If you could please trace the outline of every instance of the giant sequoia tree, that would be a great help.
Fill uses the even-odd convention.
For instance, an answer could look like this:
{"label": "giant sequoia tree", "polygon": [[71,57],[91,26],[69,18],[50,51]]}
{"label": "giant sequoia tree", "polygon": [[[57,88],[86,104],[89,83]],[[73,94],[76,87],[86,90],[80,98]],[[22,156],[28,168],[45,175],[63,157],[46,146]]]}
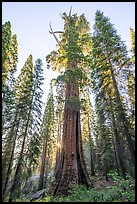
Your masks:
{"label": "giant sequoia tree", "polygon": [[[65,68],[64,73],[60,76],[60,80],[65,83],[65,96],[64,119],[63,127],[62,146],[61,158],[60,167],[57,169],[58,173],[58,178],[56,178],[49,192],[55,195],[62,194],[67,194],[70,187],[70,183],[74,183],[77,184],[81,183],[87,186],[87,187],[92,185],[89,178],[86,168],[83,156],[82,139],[81,135],[80,112],[79,87],[83,85],[86,82],[87,78],[84,72],[83,64],[85,63],[85,56],[90,48],[91,37],[89,31],[89,24],[86,20],[84,14],[78,17],[77,18],[77,14],[71,15],[71,11],[68,16],[65,12],[61,15],[64,20],[64,30],[61,36],[61,40],[59,43],[58,40],[59,48],[57,52],[52,52],[47,58],[54,70],[57,66],[60,69]],[[51,30],[53,35],[55,36],[55,33]]]}
{"label": "giant sequoia tree", "polygon": [[[71,14],[71,9],[69,14],[63,13],[61,16],[64,21],[64,27],[63,31],[53,31],[51,25],[49,33],[53,35],[57,43],[57,50],[50,53],[46,58],[48,66],[54,70],[58,70],[60,74],[57,78],[52,80],[51,85],[42,121],[41,119],[43,102],[42,101],[43,91],[41,87],[44,79],[41,59],[37,59],[34,67],[32,55],[29,55],[16,81],[14,75],[16,70],[18,59],[18,50],[17,35],[12,35],[10,22],[6,22],[2,27],[2,76],[3,80],[2,89],[2,97],[3,107],[2,122],[3,126],[2,133],[3,144],[2,155],[2,193],[3,201],[7,201],[12,202],[19,198],[23,199],[23,195],[27,191],[27,185],[30,180],[33,188],[34,175],[36,175],[39,166],[40,175],[37,187],[37,191],[47,188],[47,181],[54,179],[49,190],[49,194],[58,195],[68,195],[72,186],[76,186],[81,184],[87,187],[94,187],[89,176],[98,176],[98,172],[102,174],[109,180],[108,173],[114,170],[126,180],[126,172],[134,176],[135,154],[134,142],[135,138],[134,132],[135,126],[135,92],[134,88],[135,76],[134,70],[135,62],[135,32],[130,28],[132,52],[131,58],[128,54],[125,44],[121,39],[107,17],[106,17],[98,10],[95,15],[95,20],[93,36],[91,36],[89,24],[84,15]],[[94,107],[91,105],[90,96],[91,90],[95,96]],[[41,192],[37,192],[33,197],[41,194]],[[60,41],[55,35],[60,34]],[[32,189],[28,189],[30,195]]]}

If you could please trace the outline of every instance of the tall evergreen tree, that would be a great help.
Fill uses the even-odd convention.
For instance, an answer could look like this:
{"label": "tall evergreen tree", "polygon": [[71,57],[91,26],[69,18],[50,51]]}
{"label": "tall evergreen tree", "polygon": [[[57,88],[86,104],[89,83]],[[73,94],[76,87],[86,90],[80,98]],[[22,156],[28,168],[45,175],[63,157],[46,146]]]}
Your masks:
{"label": "tall evergreen tree", "polygon": [[[82,127],[82,133],[83,145],[85,152],[85,156],[87,155],[88,158],[86,163],[87,163],[90,168],[90,175],[93,176],[95,175],[94,164],[95,160],[94,149],[94,142],[93,138],[95,137],[94,127],[95,129],[95,121],[93,107],[91,103],[89,94],[88,94],[87,90],[84,89],[80,94],[81,95],[82,107],[81,113]],[[88,156],[87,154],[88,151]],[[90,163],[89,161],[90,159]]]}
{"label": "tall evergreen tree", "polygon": [[[127,142],[130,153],[132,163],[134,166],[134,147],[131,134],[131,128],[125,112],[123,104],[121,98],[120,92],[117,81],[116,80],[116,75],[119,69],[124,69],[127,62],[129,60],[127,56],[127,52],[125,44],[121,40],[113,26],[109,21],[109,19],[103,15],[103,13],[99,11],[97,11],[95,15],[95,20],[94,31],[92,40],[93,50],[93,57],[92,59],[93,65],[92,69],[94,70],[94,83],[100,85],[100,91],[104,89],[104,87],[112,87],[111,90],[111,94],[110,96],[112,100],[113,106],[115,112],[115,116],[117,121],[117,125],[120,138],[125,137],[126,137]],[[98,78],[102,77],[101,78],[103,79],[99,82]]]}
{"label": "tall evergreen tree", "polygon": [[131,63],[128,70],[128,94],[130,103],[131,117],[131,124],[134,130],[135,128],[135,33],[133,29],[131,27],[130,30],[131,43],[131,47],[132,55],[130,61]]}
{"label": "tall evergreen tree", "polygon": [[31,122],[32,126],[31,124],[32,133],[29,135],[28,136],[28,144],[25,162],[26,164],[26,169],[25,173],[26,177],[26,181],[27,183],[27,179],[31,176],[38,165],[38,161],[40,153],[40,149],[41,139],[40,131],[42,111],[42,107],[43,103],[42,101],[43,93],[44,93],[42,87],[44,78],[43,75],[42,61],[41,59],[37,59],[35,63],[34,70],[34,89],[33,94],[32,109],[31,116],[32,114]]}
{"label": "tall evergreen tree", "polygon": [[2,117],[3,133],[3,137],[12,119],[13,114],[15,107],[15,97],[14,86],[15,80],[14,75],[16,71],[18,59],[18,48],[17,37],[16,35],[12,35],[11,26],[10,22],[6,22],[3,26],[2,24]]}
{"label": "tall evergreen tree", "polygon": [[[19,77],[18,76],[18,81],[16,85],[17,99],[16,98],[19,107],[19,111],[18,114],[20,117],[20,127],[18,133],[18,137],[20,141],[19,146],[20,150],[18,158],[16,160],[17,164],[16,165],[15,172],[13,180],[13,182],[10,193],[9,201],[15,200],[16,197],[19,196],[20,192],[21,189],[31,175],[35,168],[38,164],[38,160],[40,152],[40,129],[42,109],[42,103],[41,99],[43,95],[43,91],[41,87],[42,84],[44,79],[43,76],[42,62],[41,59],[37,59],[34,68],[34,72],[33,69],[32,55],[30,55],[27,60],[23,68]],[[15,189],[16,186],[18,186],[18,189]],[[15,152],[18,149],[16,148]]]}
{"label": "tall evergreen tree", "polygon": [[64,102],[64,94],[65,88],[62,82],[61,84],[60,81],[57,80],[55,86],[56,86],[56,90],[55,103],[56,104],[55,107],[55,129],[56,145],[56,156],[55,173],[55,177],[58,177],[57,171],[58,173],[59,171],[61,159],[61,150],[62,146],[61,145],[63,129],[63,118]]}
{"label": "tall evergreen tree", "polygon": [[17,37],[16,35],[12,35],[11,26],[10,22],[9,21],[2,25],[2,145],[3,143],[2,152],[2,176],[3,174],[2,181],[2,190],[3,198],[5,193],[8,180],[8,173],[5,172],[10,172],[9,162],[11,157],[12,151],[13,139],[13,135],[9,135],[8,133],[10,128],[11,128],[14,117],[16,107],[15,98],[15,93],[16,95],[14,88],[15,80],[14,73],[15,75],[18,59],[18,48]]}
{"label": "tall evergreen tree", "polygon": [[106,109],[102,104],[102,99],[103,101],[102,94],[101,94],[96,97],[96,105],[97,119],[98,135],[99,133],[97,140],[98,138],[97,147],[97,151],[100,156],[99,161],[100,162],[99,167],[100,169],[106,177],[106,180],[108,180],[107,173],[108,175],[109,170],[111,170],[114,165],[114,158],[112,148],[111,134],[109,126],[111,125],[109,124],[108,126],[108,119],[106,116]]}
{"label": "tall evergreen tree", "polygon": [[[52,52],[47,58],[51,65],[52,69],[59,68],[65,68],[65,71],[61,77],[60,75],[60,79],[65,81],[65,102],[64,113],[63,134],[61,160],[59,176],[55,180],[49,192],[55,195],[62,193],[67,194],[70,187],[70,182],[79,184],[80,183],[90,186],[91,184],[88,174],[86,170],[85,163],[83,156],[82,140],[81,136],[80,113],[79,86],[85,83],[87,78],[82,67],[84,63],[86,64],[85,56],[87,55],[88,49],[90,49],[91,37],[89,31],[89,24],[86,20],[84,14],[78,17],[77,18],[77,14],[71,15],[71,11],[68,16],[66,13],[61,14],[64,21],[64,30],[61,36],[61,42],[57,43],[60,46],[58,52]],[[52,34],[56,35],[52,30]]]}
{"label": "tall evergreen tree", "polygon": [[135,31],[133,30],[134,29],[130,27],[130,31],[131,43],[132,51],[134,55],[135,58]]}
{"label": "tall evergreen tree", "polygon": [[43,143],[41,160],[40,171],[40,176],[39,180],[38,189],[39,190],[43,189],[45,185],[45,170],[47,167],[46,165],[45,167],[47,154],[48,153],[49,143],[50,145],[52,138],[53,140],[54,132],[54,104],[53,95],[53,91],[52,84],[50,90],[48,97],[47,103],[45,109],[43,117],[43,120],[41,130],[41,135]]}
{"label": "tall evergreen tree", "polygon": [[[15,137],[14,140],[18,139],[17,138],[17,134],[18,134],[21,143],[19,155],[17,159],[17,162],[13,179],[13,181],[10,193],[9,199],[10,203],[17,196],[18,196],[20,188],[21,188],[21,173],[23,162],[23,154],[26,147],[26,144],[27,134],[29,134],[30,127],[31,127],[30,123],[32,107],[33,95],[34,90],[33,85],[34,87],[33,80],[33,68],[32,55],[30,55],[24,65],[18,78],[16,86],[16,100],[17,106],[18,108],[17,113],[20,118],[20,126],[19,130],[16,135],[13,137]],[[16,193],[15,190],[15,186],[16,188]],[[18,185],[18,189],[17,187]]]}

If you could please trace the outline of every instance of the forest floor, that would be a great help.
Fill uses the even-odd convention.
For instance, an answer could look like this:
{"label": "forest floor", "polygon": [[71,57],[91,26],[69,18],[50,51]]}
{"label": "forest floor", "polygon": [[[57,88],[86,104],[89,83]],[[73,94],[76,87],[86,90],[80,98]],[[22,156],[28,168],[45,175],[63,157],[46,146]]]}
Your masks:
{"label": "forest floor", "polygon": [[102,190],[107,187],[110,186],[114,186],[115,184],[112,178],[110,177],[108,177],[108,182],[105,177],[106,176],[92,176],[92,180],[93,184],[94,187],[99,189]]}
{"label": "forest floor", "polygon": [[134,181],[131,177],[127,177],[127,179],[125,180],[120,176],[108,176],[108,181],[107,181],[105,176],[101,175],[95,175],[97,176],[92,176],[91,178],[94,188],[88,189],[87,190],[84,186],[80,186],[73,189],[71,195],[67,197],[62,197],[55,199],[53,199],[53,202],[135,202],[135,185]]}
{"label": "forest floor", "polygon": [[[92,176],[91,179],[94,187],[90,188],[86,188],[86,187],[82,185],[74,186],[70,192],[70,195],[66,196],[62,195],[58,197],[54,197],[48,194],[48,188],[44,189],[41,191],[35,192],[37,193],[33,195],[29,194],[26,199],[22,199],[24,203],[25,202],[135,202],[135,182],[133,178],[129,176],[128,175],[126,180],[123,180],[121,176],[113,175],[109,175],[108,177],[108,181],[107,181],[105,176],[98,174],[96,176]],[[34,198],[35,196],[35,199],[31,199]]]}

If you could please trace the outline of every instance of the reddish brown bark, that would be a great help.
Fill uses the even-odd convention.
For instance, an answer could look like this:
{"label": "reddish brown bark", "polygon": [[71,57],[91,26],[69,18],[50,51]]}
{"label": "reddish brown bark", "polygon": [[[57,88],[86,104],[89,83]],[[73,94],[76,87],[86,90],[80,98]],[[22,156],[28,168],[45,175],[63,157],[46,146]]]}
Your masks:
{"label": "reddish brown bark", "polygon": [[[64,111],[64,115],[63,134],[62,147],[61,160],[60,165],[56,172],[56,178],[50,189],[49,193],[56,195],[63,194],[67,195],[70,187],[70,184],[74,183],[77,184],[81,183],[87,186],[92,186],[88,174],[86,170],[85,164],[83,156],[82,137],[81,137],[80,116],[80,111],[76,110],[71,107],[71,105],[66,103],[65,106]],[[75,96],[75,97],[79,98],[79,90],[77,85],[72,83],[68,83],[67,85],[66,83],[66,95],[65,99],[67,99],[71,96]]]}

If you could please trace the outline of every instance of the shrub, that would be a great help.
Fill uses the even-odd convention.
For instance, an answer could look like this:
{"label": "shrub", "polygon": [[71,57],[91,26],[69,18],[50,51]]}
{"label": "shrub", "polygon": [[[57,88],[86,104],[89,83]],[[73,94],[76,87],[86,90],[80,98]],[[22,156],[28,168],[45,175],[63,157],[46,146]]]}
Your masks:
{"label": "shrub", "polygon": [[131,176],[127,175],[126,180],[122,179],[122,177],[115,174],[111,175],[112,176],[115,183],[115,185],[114,186],[110,186],[104,189],[100,190],[97,189],[99,188],[86,188],[85,186],[81,185],[71,185],[71,190],[69,190],[70,195],[66,196],[61,195],[61,196],[52,198],[54,197],[47,195],[46,195],[44,199],[38,200],[36,201],[39,202],[135,202],[135,193],[134,191],[135,183]]}

